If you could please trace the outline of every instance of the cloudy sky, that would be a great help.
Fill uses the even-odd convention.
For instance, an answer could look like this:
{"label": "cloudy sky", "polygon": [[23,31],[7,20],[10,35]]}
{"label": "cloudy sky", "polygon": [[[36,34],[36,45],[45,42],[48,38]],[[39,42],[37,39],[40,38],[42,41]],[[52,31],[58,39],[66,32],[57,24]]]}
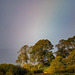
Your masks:
{"label": "cloudy sky", "polygon": [[[18,55],[17,52],[23,45],[27,45],[31,46],[35,44],[38,40],[43,39],[48,39],[53,43],[51,44],[55,45],[60,41],[58,40],[65,39],[66,39],[75,35],[75,0],[0,0],[0,63],[10,63],[15,64],[15,60],[16,60]],[[56,48],[53,50],[56,51]]]}

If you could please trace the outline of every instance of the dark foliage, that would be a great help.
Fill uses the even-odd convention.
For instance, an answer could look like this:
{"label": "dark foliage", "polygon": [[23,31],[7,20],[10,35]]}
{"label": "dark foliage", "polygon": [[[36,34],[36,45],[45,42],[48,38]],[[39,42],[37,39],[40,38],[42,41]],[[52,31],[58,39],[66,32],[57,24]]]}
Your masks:
{"label": "dark foliage", "polygon": [[29,73],[27,72],[31,72],[30,71],[19,66],[17,66],[10,64],[0,64],[0,73],[4,73],[2,74],[4,75],[8,72],[11,72],[12,74],[13,75],[23,75]]}

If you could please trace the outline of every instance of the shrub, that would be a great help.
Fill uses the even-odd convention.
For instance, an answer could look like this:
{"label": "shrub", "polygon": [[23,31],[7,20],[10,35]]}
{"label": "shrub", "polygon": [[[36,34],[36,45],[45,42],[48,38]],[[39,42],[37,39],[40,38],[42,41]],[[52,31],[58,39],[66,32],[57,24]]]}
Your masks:
{"label": "shrub", "polygon": [[6,72],[6,74],[4,75],[13,75],[12,72]]}
{"label": "shrub", "polygon": [[73,73],[75,73],[75,65],[68,65],[66,69],[66,72]]}
{"label": "shrub", "polygon": [[19,66],[17,66],[10,64],[0,64],[0,72],[1,74],[0,75],[3,73],[3,75],[6,75],[4,74],[9,75],[23,75],[29,73],[27,72],[31,72],[27,69],[23,68]]}

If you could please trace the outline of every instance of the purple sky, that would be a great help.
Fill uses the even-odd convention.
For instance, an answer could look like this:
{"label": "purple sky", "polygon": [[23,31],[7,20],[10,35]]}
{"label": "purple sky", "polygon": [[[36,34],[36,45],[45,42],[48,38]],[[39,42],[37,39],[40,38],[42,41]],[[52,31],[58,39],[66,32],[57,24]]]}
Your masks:
{"label": "purple sky", "polygon": [[[17,52],[23,45],[27,45],[31,46],[35,44],[38,40],[43,39],[48,39],[53,43],[51,44],[55,45],[60,41],[58,40],[65,39],[66,39],[75,35],[75,0],[0,0],[0,63],[10,63],[15,64],[15,60],[16,60],[18,55]],[[55,49],[52,51],[56,51],[56,47]]]}

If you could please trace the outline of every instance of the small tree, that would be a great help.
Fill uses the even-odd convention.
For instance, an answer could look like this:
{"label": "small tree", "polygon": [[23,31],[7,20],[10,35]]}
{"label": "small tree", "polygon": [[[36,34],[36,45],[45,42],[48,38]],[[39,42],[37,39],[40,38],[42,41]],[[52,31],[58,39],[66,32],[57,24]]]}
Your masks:
{"label": "small tree", "polygon": [[20,47],[22,48],[17,52],[20,53],[17,60],[16,59],[16,63],[19,63],[22,67],[25,62],[28,63],[28,58],[29,60],[28,56],[27,52],[28,53],[29,46],[27,45],[22,46],[24,47]]}
{"label": "small tree", "polygon": [[52,73],[54,73],[62,71],[65,67],[64,63],[62,61],[63,57],[59,56],[56,56],[58,57],[54,57],[56,58],[52,60],[51,65],[49,68],[49,72]]}

